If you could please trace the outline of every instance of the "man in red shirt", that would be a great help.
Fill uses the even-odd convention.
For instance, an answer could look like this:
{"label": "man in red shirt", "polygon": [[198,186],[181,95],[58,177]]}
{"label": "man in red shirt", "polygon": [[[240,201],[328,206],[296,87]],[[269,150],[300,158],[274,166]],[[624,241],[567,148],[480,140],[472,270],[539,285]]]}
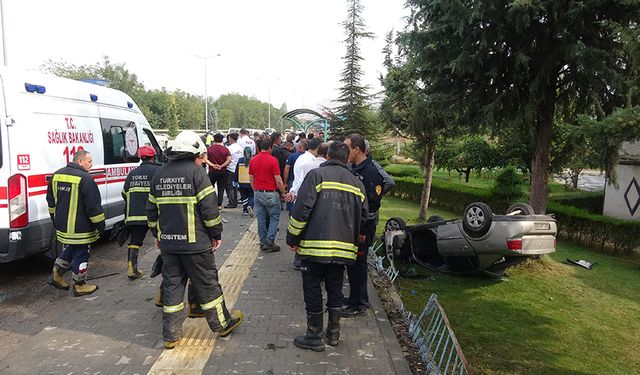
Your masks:
{"label": "man in red shirt", "polygon": [[231,161],[231,155],[229,150],[223,143],[223,135],[219,133],[214,135],[214,143],[207,148],[207,158],[206,162],[209,167],[209,177],[213,186],[217,186],[217,196],[218,210],[222,209],[223,196],[227,178],[228,172],[226,168]]}
{"label": "man in red shirt", "polygon": [[249,172],[251,185],[254,191],[254,209],[258,222],[258,232],[260,240],[260,249],[269,252],[276,252],[281,248],[273,243],[277,232],[281,210],[280,206],[281,196],[285,194],[284,185],[280,174],[280,170],[278,160],[271,155],[272,147],[271,139],[267,138],[259,141],[259,146],[260,152],[250,160],[249,167]]}

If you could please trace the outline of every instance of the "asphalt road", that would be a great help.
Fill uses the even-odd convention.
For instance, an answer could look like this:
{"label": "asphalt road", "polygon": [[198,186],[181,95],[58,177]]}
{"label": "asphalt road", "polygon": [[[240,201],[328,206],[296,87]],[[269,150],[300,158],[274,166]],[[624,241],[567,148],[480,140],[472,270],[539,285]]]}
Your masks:
{"label": "asphalt road", "polygon": [[[65,307],[59,291],[46,283],[54,261],[43,256],[37,256],[10,263],[0,263],[0,348],[0,360],[27,339],[35,335],[61,315]],[[126,277],[127,255],[127,246],[119,247],[116,241],[100,240],[92,246],[88,274],[90,279],[99,278],[94,282],[99,285],[102,277]],[[224,224],[223,244],[217,254],[224,254],[234,247],[253,219],[241,215],[241,208],[222,211],[223,222],[227,221],[224,217],[235,218]],[[154,241],[148,233],[139,257],[150,251],[156,251]],[[151,270],[142,269],[146,278]],[[69,283],[72,277],[69,272],[65,277]]]}
{"label": "asphalt road", "polygon": [[[53,261],[43,256],[37,256],[10,263],[0,264],[0,343],[5,350],[0,351],[0,359],[29,337],[36,334],[58,316],[63,305],[59,300],[60,293],[52,293],[53,289],[46,281],[51,272]],[[100,241],[92,247],[89,271],[89,278],[116,273],[122,275],[126,274],[126,247],[120,247],[114,242]],[[150,243],[151,239],[147,238],[146,243]],[[145,247],[145,251],[150,251],[149,247]],[[67,280],[71,280],[68,273]]]}

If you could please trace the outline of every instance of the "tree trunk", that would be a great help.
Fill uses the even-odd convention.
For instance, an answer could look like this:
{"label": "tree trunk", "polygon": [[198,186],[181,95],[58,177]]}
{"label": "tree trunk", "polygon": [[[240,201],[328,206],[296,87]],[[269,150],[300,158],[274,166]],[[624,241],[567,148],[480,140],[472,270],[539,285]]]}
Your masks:
{"label": "tree trunk", "polygon": [[471,168],[467,168],[464,172],[465,176],[465,183],[468,183],[469,181],[471,170]]}
{"label": "tree trunk", "polygon": [[580,172],[581,174],[582,168],[572,168],[571,171],[571,180],[572,186],[574,190],[577,190],[578,187],[579,177]]}
{"label": "tree trunk", "polygon": [[537,116],[535,134],[535,140],[536,144],[532,161],[531,195],[530,202],[536,213],[541,214],[545,214],[548,201],[548,185],[553,119],[555,108],[556,95],[555,90],[555,85],[548,85],[545,91],[545,98],[539,108]]}
{"label": "tree trunk", "polygon": [[435,150],[436,145],[435,143],[435,139],[427,139],[426,146],[426,153],[424,163],[425,170],[424,177],[424,181],[420,207],[418,220],[422,221],[426,220],[426,214],[428,207],[429,203],[431,186],[432,180],[433,168],[434,170]]}

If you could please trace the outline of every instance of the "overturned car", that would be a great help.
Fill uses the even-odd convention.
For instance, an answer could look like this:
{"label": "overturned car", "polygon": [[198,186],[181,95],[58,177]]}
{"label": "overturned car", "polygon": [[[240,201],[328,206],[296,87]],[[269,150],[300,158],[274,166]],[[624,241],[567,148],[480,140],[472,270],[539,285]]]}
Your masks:
{"label": "overturned car", "polygon": [[495,215],[489,206],[479,201],[466,206],[462,220],[446,220],[437,216],[430,217],[427,223],[407,226],[404,220],[398,217],[390,218],[385,225],[384,241],[387,258],[392,262],[399,259],[408,262],[415,262],[433,271],[457,274],[484,274],[493,277],[502,277],[509,267],[520,263],[531,257],[554,252],[556,245],[557,223],[551,215],[537,215],[530,205],[522,203],[513,204],[507,211],[507,215]]}

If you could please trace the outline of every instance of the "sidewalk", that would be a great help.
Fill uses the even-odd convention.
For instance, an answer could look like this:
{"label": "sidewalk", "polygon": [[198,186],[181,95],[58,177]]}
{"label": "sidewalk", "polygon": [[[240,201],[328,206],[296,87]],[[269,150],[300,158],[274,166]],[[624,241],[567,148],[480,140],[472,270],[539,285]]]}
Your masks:
{"label": "sidewalk", "polygon": [[[292,254],[284,244],[287,216],[283,213],[277,242],[284,250],[269,254],[259,251],[255,221],[240,215],[240,209],[222,211],[227,221],[223,235],[223,247],[215,255],[227,304],[231,307],[243,309],[245,322],[227,338],[219,338],[209,330],[203,319],[186,319],[183,332],[184,337],[174,351],[163,350],[161,331],[161,309],[154,306],[153,298],[161,281],[161,277],[128,281],[125,272],[95,281],[101,287],[95,295],[84,298],[74,298],[62,291],[52,289],[50,294],[59,296],[64,313],[57,321],[26,341],[0,362],[0,374],[297,374],[411,374],[376,293],[370,283],[371,308],[366,316],[342,320],[340,345],[319,353],[298,349],[293,344],[293,337],[305,333],[306,323],[300,276],[291,266]],[[156,256],[148,236],[144,254],[140,259],[141,269],[148,271]]]}

